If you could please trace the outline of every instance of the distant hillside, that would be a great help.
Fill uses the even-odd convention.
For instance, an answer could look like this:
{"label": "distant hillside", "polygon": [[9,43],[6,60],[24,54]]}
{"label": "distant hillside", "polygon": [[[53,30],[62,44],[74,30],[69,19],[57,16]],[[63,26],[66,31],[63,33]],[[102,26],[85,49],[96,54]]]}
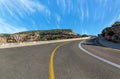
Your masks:
{"label": "distant hillside", "polygon": [[115,42],[120,42],[120,22],[116,22],[110,27],[108,27],[103,30],[101,35],[107,40]]}
{"label": "distant hillside", "polygon": [[0,43],[9,43],[22,42],[37,41],[53,40],[63,39],[76,38],[82,37],[78,34],[76,34],[70,29],[55,29],[53,30],[37,30],[29,31],[21,32],[13,34],[1,34],[0,37]]}

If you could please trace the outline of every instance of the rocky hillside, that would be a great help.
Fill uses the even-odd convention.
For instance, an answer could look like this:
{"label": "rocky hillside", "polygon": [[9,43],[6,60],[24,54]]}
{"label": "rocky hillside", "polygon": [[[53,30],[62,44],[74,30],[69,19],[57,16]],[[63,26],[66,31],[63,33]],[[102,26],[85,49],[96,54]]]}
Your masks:
{"label": "rocky hillside", "polygon": [[110,27],[108,27],[103,30],[101,35],[107,40],[115,42],[120,42],[120,22],[116,22]]}
{"label": "rocky hillside", "polygon": [[31,31],[21,32],[13,34],[1,34],[0,37],[0,43],[8,43],[23,42],[38,41],[52,40],[65,39],[74,38],[78,38],[81,36],[77,34],[76,34],[70,29],[56,29],[54,30],[39,30]]}

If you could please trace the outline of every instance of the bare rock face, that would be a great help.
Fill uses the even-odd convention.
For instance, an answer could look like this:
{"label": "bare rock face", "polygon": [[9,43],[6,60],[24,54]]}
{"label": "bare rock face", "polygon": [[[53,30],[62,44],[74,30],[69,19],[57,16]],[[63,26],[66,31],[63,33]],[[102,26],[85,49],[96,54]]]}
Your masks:
{"label": "bare rock face", "polygon": [[23,42],[27,42],[38,41],[53,40],[64,39],[77,38],[82,37],[78,34],[76,34],[70,29],[55,29],[51,30],[35,30],[31,31],[21,32],[13,34],[0,34],[0,43],[10,43]]}
{"label": "bare rock face", "polygon": [[5,37],[0,37],[0,43],[7,43],[7,38]]}
{"label": "bare rock face", "polygon": [[2,35],[0,37],[0,43],[10,43],[23,42],[37,41],[40,41],[40,34],[36,32],[32,33],[28,33],[18,34],[20,33],[16,34],[12,34],[8,36]]}
{"label": "bare rock face", "polygon": [[[12,42],[30,42],[30,41],[39,41],[40,40],[40,34],[37,33],[36,31],[35,33],[23,33],[23,34],[13,34],[13,35],[11,35],[11,38],[13,41]],[[15,40],[15,41],[14,41]]]}
{"label": "bare rock face", "polygon": [[120,42],[120,22],[116,22],[110,27],[108,27],[103,30],[101,35],[106,39],[110,41],[116,42]]}

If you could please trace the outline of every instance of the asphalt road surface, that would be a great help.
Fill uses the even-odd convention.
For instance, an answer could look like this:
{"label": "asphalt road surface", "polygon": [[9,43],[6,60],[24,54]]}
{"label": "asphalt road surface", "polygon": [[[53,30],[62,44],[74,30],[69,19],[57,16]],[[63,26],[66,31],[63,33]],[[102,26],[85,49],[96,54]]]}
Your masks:
{"label": "asphalt road surface", "polygon": [[[73,41],[75,42],[70,42],[63,45],[58,48],[55,53],[54,60],[54,69],[55,79],[120,79],[120,68],[100,60],[88,54],[82,50],[80,49],[79,45],[80,41]],[[51,54],[55,47],[60,45],[62,43],[55,43],[53,44],[39,45],[23,47],[12,48],[4,49],[0,49],[0,79],[49,79],[49,63]],[[118,65],[120,65],[120,51],[118,50],[114,50],[100,45],[93,39],[94,40],[89,40],[84,44],[82,44],[82,47],[86,50],[95,55],[114,63]]]}
{"label": "asphalt road surface", "polygon": [[49,77],[48,78],[49,63],[50,55],[53,49],[58,45],[60,44],[58,42],[57,44],[53,44],[41,45],[32,46],[22,47],[14,48],[4,49],[0,49],[0,79],[48,79]]}
{"label": "asphalt road surface", "polygon": [[[81,50],[80,49],[78,46],[78,45],[80,41],[75,41],[77,42],[73,42],[63,46],[59,48],[57,52],[56,53],[54,61],[55,61],[55,75],[56,79],[120,79],[120,69],[108,64],[109,63],[106,63],[95,58],[87,54]],[[94,44],[94,40],[89,40],[88,42],[90,43],[83,44],[82,47],[83,47],[87,50],[93,53],[94,54],[104,58],[110,61],[114,62],[118,64],[120,64],[120,51],[109,49],[105,47],[101,47],[101,46],[95,43]]]}

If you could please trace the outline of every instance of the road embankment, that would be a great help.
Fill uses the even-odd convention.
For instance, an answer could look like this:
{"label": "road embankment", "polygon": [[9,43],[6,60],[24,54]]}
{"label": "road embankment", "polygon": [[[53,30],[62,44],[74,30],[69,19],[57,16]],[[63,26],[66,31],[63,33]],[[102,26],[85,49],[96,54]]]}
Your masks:
{"label": "road embankment", "polygon": [[45,44],[56,43],[60,42],[73,41],[78,40],[89,39],[91,37],[86,37],[82,38],[78,38],[68,39],[58,40],[44,41],[38,41],[30,42],[26,42],[14,43],[10,43],[0,44],[0,49],[5,48],[11,48],[16,47],[29,46],[34,45]]}
{"label": "road embankment", "polygon": [[98,37],[97,40],[101,45],[107,47],[120,50],[120,43],[116,43],[105,40],[103,37]]}

